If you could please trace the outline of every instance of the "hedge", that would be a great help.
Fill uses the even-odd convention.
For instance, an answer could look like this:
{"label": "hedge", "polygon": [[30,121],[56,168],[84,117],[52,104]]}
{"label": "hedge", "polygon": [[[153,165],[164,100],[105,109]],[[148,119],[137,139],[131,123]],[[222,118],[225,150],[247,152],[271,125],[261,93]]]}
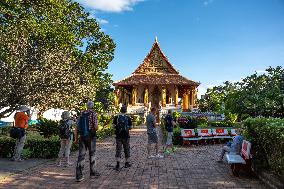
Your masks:
{"label": "hedge", "polygon": [[284,120],[275,118],[249,118],[244,121],[244,135],[252,144],[253,152],[255,152],[253,155],[254,162],[256,166],[265,169],[269,169],[279,175],[284,175]]}
{"label": "hedge", "polygon": [[[60,140],[58,136],[52,136],[48,138],[43,137],[39,132],[28,131],[27,138],[24,148],[23,153],[23,155],[25,159],[30,158],[55,158],[59,155],[58,154],[60,147]],[[4,157],[8,158],[12,157],[15,144],[16,140],[8,136],[3,135],[1,136],[0,137],[0,157]],[[101,127],[97,133],[97,139],[101,139],[105,138],[114,134],[114,130],[112,126],[108,125],[109,126]],[[73,142],[72,151],[73,151],[78,149],[78,145],[74,143]]]}

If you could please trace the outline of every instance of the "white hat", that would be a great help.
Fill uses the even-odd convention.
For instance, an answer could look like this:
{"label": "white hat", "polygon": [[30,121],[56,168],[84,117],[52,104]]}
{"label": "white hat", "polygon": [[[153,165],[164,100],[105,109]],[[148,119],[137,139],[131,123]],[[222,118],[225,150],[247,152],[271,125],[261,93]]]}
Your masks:
{"label": "white hat", "polygon": [[27,107],[28,106],[22,105],[21,107],[20,105],[19,111],[21,112],[25,112],[31,109]]}

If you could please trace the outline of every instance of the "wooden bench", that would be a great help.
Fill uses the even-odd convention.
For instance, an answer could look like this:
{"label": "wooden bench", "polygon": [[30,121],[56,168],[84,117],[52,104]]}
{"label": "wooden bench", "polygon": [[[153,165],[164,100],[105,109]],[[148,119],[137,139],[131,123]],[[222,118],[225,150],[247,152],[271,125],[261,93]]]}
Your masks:
{"label": "wooden bench", "polygon": [[196,142],[202,138],[197,136],[199,135],[196,133],[195,133],[194,129],[182,129],[181,132],[181,136],[183,140],[183,145],[187,144],[185,143],[190,143],[190,141],[192,141]]}
{"label": "wooden bench", "polygon": [[239,176],[239,171],[242,169],[244,169],[250,173],[252,173],[251,164],[252,157],[251,154],[251,144],[249,141],[243,140],[241,152],[241,155],[229,153],[227,153],[225,157],[228,164],[231,165],[232,172],[234,176]]}

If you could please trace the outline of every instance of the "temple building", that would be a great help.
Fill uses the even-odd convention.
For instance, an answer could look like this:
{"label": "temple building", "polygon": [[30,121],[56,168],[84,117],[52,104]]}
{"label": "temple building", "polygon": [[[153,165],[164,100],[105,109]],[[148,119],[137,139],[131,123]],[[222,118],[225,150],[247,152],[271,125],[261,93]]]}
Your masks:
{"label": "temple building", "polygon": [[156,39],[150,51],[144,60],[131,75],[121,80],[114,82],[115,90],[115,104],[116,106],[124,104],[128,106],[128,113],[141,113],[151,107],[156,107],[162,114],[166,113],[168,109],[172,109],[176,111],[190,111],[191,109],[196,107],[197,93],[197,88],[200,84],[181,75],[179,73],[173,66],[163,52],[156,38]]}

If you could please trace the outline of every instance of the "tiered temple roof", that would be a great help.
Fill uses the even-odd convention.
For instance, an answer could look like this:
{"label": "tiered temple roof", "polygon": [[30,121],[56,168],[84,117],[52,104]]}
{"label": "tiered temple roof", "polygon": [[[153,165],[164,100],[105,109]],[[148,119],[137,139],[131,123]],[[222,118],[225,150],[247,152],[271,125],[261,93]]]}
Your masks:
{"label": "tiered temple roof", "polygon": [[130,76],[123,79],[119,81],[114,82],[114,85],[120,85],[118,86],[129,85],[138,85],[143,84],[147,85],[152,84],[158,84],[165,85],[169,84],[182,85],[193,85],[197,87],[200,83],[196,82],[185,77],[180,75],[178,71],[174,68],[165,55],[162,51],[157,40],[156,39],[150,51],[144,60],[134,72]]}

